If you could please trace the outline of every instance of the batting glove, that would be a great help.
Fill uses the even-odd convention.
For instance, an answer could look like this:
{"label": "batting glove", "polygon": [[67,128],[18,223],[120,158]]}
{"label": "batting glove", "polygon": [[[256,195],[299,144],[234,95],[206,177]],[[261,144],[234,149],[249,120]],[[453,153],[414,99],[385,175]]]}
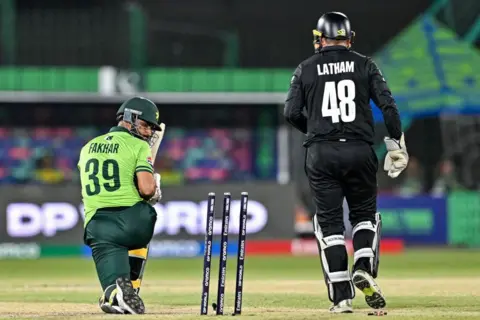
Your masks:
{"label": "batting glove", "polygon": [[388,152],[387,153],[384,164],[384,170],[388,172],[388,177],[395,178],[399,176],[400,174],[407,166],[409,158],[406,147],[404,139],[404,135],[403,132],[399,141],[389,137],[385,137],[384,139],[386,146]]}
{"label": "batting glove", "polygon": [[161,182],[161,178],[160,174],[156,173],[155,172],[154,176],[156,187],[155,193],[148,201],[149,204],[153,206],[154,205],[162,199]]}

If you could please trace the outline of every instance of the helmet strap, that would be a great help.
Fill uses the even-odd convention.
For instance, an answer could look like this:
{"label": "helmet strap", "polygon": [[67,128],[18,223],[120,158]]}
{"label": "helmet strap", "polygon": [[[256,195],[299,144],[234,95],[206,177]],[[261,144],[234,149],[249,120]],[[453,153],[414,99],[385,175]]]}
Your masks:
{"label": "helmet strap", "polygon": [[148,142],[149,139],[144,137],[140,134],[139,133],[137,127],[137,121],[142,112],[135,110],[127,108],[126,108],[123,115],[123,119],[122,120],[130,124],[131,126],[129,132],[136,137],[146,141]]}

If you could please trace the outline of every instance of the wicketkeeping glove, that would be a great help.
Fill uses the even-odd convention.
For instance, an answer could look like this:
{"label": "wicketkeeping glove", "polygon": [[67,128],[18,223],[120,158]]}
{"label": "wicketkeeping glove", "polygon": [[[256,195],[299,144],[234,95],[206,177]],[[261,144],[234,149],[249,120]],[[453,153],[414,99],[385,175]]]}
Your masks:
{"label": "wicketkeeping glove", "polygon": [[384,164],[384,170],[388,172],[388,177],[395,178],[399,176],[400,174],[407,166],[409,158],[406,147],[404,139],[404,135],[403,132],[399,141],[389,137],[385,137],[384,139],[386,146],[388,152],[387,153]]}
{"label": "wicketkeeping glove", "polygon": [[161,178],[160,174],[156,173],[155,172],[154,176],[156,187],[155,193],[148,201],[149,204],[153,206],[154,205],[162,199],[161,184]]}

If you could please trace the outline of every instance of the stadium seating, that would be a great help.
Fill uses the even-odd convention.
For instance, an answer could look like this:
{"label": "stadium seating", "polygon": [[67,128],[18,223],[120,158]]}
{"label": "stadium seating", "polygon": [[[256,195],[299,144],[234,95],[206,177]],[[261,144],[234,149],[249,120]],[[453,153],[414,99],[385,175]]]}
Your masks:
{"label": "stadium seating", "polygon": [[[161,172],[166,184],[176,184],[187,182],[246,180],[255,178],[255,154],[254,132],[240,129],[207,129],[187,130],[180,128],[169,128],[160,149],[155,166],[157,171]],[[78,182],[78,174],[76,166],[81,148],[89,139],[108,130],[108,128],[97,129],[92,127],[70,128],[38,128],[0,128],[0,183],[15,183],[32,182],[43,183]],[[275,168],[272,167],[270,177],[275,178]]]}

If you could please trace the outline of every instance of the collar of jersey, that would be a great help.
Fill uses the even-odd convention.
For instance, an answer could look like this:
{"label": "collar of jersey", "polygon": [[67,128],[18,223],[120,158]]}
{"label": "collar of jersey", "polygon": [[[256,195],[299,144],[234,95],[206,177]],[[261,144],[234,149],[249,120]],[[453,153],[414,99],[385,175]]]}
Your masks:
{"label": "collar of jersey", "polygon": [[123,127],[119,126],[114,126],[116,127],[112,127],[109,132],[123,132],[130,133],[129,130]]}
{"label": "collar of jersey", "polygon": [[340,45],[336,46],[331,46],[323,47],[320,51],[324,52],[327,51],[345,51],[350,50],[347,47]]}

